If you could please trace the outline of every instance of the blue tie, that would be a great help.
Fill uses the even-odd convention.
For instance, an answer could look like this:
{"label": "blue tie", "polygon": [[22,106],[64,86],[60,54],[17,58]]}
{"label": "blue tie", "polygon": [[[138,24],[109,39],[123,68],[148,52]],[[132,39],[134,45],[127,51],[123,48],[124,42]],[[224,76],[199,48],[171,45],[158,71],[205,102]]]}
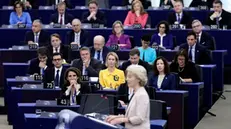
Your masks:
{"label": "blue tie", "polygon": [[97,59],[100,60],[100,51],[97,51]]}
{"label": "blue tie", "polygon": [[59,70],[57,70],[55,80],[55,86],[59,86]]}
{"label": "blue tie", "polygon": [[177,14],[178,17],[177,20],[180,25],[181,20],[180,15],[180,14]]}
{"label": "blue tie", "polygon": [[191,61],[192,61],[192,46],[189,46],[189,56],[188,56]]}

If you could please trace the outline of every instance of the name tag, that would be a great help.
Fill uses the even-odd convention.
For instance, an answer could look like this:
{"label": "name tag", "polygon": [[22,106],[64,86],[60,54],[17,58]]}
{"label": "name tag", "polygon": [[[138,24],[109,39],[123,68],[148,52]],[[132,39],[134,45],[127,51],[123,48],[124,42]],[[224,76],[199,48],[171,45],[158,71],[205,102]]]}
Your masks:
{"label": "name tag", "polygon": [[175,29],[180,29],[180,25],[178,24],[174,24],[170,26],[172,27],[170,28]]}
{"label": "name tag", "polygon": [[92,24],[92,28],[100,28],[100,24],[94,23]]}
{"label": "name tag", "polygon": [[142,29],[142,25],[138,23],[134,23],[136,24],[133,24],[133,29]]}
{"label": "name tag", "polygon": [[199,10],[208,10],[208,7],[206,6],[198,6]]}
{"label": "name tag", "polygon": [[81,77],[82,81],[87,81],[88,83],[89,79],[89,76],[85,75],[82,75]]}
{"label": "name tag", "polygon": [[164,4],[163,9],[169,10],[171,7],[170,5],[165,5]]}
{"label": "name tag", "polygon": [[118,44],[113,44],[109,47],[114,51],[118,51],[120,48]]}
{"label": "name tag", "polygon": [[216,29],[214,30],[219,29],[217,25],[212,25],[211,24],[210,29]]}
{"label": "name tag", "polygon": [[50,100],[36,100],[36,106],[53,106],[57,105],[57,102],[54,100],[48,101]]}
{"label": "name tag", "polygon": [[23,29],[21,28],[26,28],[26,24],[20,23],[19,25],[18,23],[18,28]]}
{"label": "name tag", "polygon": [[34,79],[35,81],[38,80],[42,80],[44,78],[40,75],[34,75]]}
{"label": "name tag", "polygon": [[29,84],[24,84],[22,88],[23,89],[43,89],[43,85]]}
{"label": "name tag", "polygon": [[54,82],[52,82],[50,83],[44,84],[44,89],[54,89]]}
{"label": "name tag", "polygon": [[47,118],[45,117],[53,118],[57,118],[58,114],[59,113],[47,112],[41,112],[40,118],[41,117],[45,118],[43,117]]}
{"label": "name tag", "polygon": [[79,48],[78,44],[71,44],[70,46],[72,50],[79,50]]}
{"label": "name tag", "polygon": [[17,76],[15,77],[16,81],[34,81],[34,78],[32,77],[21,76]]}
{"label": "name tag", "polygon": [[56,24],[53,24],[53,28],[61,28],[62,25],[58,23],[54,23]]}
{"label": "name tag", "polygon": [[223,25],[223,30],[227,30],[228,29],[227,25]]}
{"label": "name tag", "polygon": [[70,104],[70,100],[65,98],[58,98],[57,101],[57,105],[64,105],[69,106]]}
{"label": "name tag", "polygon": [[28,47],[29,45],[29,49],[37,49],[38,47],[38,45],[36,44],[29,44]]}

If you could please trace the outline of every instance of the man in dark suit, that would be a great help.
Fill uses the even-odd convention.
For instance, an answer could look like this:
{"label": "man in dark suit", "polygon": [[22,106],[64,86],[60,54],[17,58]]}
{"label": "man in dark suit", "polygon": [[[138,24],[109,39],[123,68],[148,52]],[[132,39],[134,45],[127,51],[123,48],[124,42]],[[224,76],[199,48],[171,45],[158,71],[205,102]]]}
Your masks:
{"label": "man in dark suit", "polygon": [[195,34],[196,32],[197,39],[197,43],[205,47],[206,49],[211,50],[215,50],[215,42],[213,41],[213,37],[208,33],[204,31],[202,31],[203,25],[202,27],[202,23],[198,20],[194,20],[192,23],[192,29]]}
{"label": "man in dark suit", "polygon": [[48,67],[52,67],[52,63],[50,59],[48,57],[48,51],[46,47],[40,47],[37,51],[37,53],[38,57],[30,60],[29,63],[28,74],[32,75],[36,74],[41,75],[43,75],[45,71]]}
{"label": "man in dark suit", "polygon": [[90,12],[85,12],[82,16],[82,23],[94,23],[106,25],[106,19],[103,12],[99,11],[98,8],[98,3],[95,1],[91,1],[88,3],[89,11]]}
{"label": "man in dark suit", "polygon": [[67,68],[63,67],[62,62],[63,62],[63,58],[61,53],[54,53],[52,58],[52,62],[54,66],[55,67],[47,68],[45,71],[45,73],[43,77],[43,82],[46,86],[47,83],[52,83],[54,81],[55,86],[60,86],[58,87],[62,88],[64,84],[64,74],[66,70],[66,69]]}
{"label": "man in dark suit", "polygon": [[51,45],[50,45],[46,48],[48,48],[49,57],[53,57],[51,56],[55,53],[61,53],[63,55],[63,59],[65,63],[66,62],[70,63],[71,59],[71,51],[69,46],[66,46],[61,43],[61,39],[60,35],[55,33],[56,34],[52,34],[51,37]]}
{"label": "man in dark suit", "polygon": [[64,2],[65,3],[67,8],[72,9],[73,8],[69,0],[47,0],[47,4],[48,6],[57,5],[62,2]]}
{"label": "man in dark suit", "polygon": [[84,46],[88,47],[92,46],[89,42],[89,33],[86,31],[82,29],[81,28],[81,21],[78,19],[74,19],[72,22],[72,31],[67,32],[66,37],[66,44],[78,44],[78,46],[79,48]]}
{"label": "man in dark suit", "polygon": [[182,1],[176,1],[173,6],[174,6],[174,12],[170,12],[168,17],[168,21],[170,25],[177,24],[182,24],[186,26],[186,28],[191,28],[191,24],[192,20],[191,14],[185,11],[183,11],[183,6]]}
{"label": "man in dark suit", "polygon": [[149,64],[146,62],[141,60],[140,57],[140,52],[139,50],[134,48],[134,49],[131,50],[129,54],[130,58],[129,60],[123,63],[120,69],[124,71],[128,68],[127,67],[131,65],[132,64],[136,65],[140,65],[144,67],[146,70],[148,74],[150,72],[150,68],[151,68]]}
{"label": "man in dark suit", "polygon": [[103,63],[105,62],[107,54],[111,51],[105,46],[105,40],[103,36],[99,35],[98,35],[94,37],[94,45],[91,49],[91,56],[96,59],[101,61]]}
{"label": "man in dark suit", "polygon": [[67,13],[66,10],[66,4],[63,2],[62,2],[58,4],[57,10],[58,12],[52,15],[51,18],[51,24],[58,23],[62,25],[67,25],[68,27],[71,26],[71,23],[74,18],[72,15]]}
{"label": "man in dark suit", "polygon": [[[38,9],[38,0],[25,0],[24,5],[25,8],[30,9]],[[22,1],[20,0],[10,0],[10,1],[9,5],[13,6],[14,5],[16,1]]]}
{"label": "man in dark suit", "polygon": [[180,49],[185,49],[188,53],[189,60],[190,60],[196,64],[207,64],[211,63],[211,59],[208,52],[206,48],[201,45],[197,43],[196,34],[192,31],[188,33],[187,38],[187,43],[185,44],[180,45]]}
{"label": "man in dark suit", "polygon": [[227,26],[227,28],[231,28],[231,14],[226,11],[222,9],[222,2],[219,0],[215,0],[213,3],[213,7],[214,11],[209,14],[206,22],[206,25],[217,25],[218,28],[223,28],[223,26]]}
{"label": "man in dark suit", "polygon": [[72,65],[70,66],[78,68],[81,72],[83,76],[84,75],[91,77],[98,77],[99,75],[99,71],[100,71],[102,66],[100,61],[93,58],[91,58],[90,53],[90,49],[86,47],[82,47],[80,50],[80,55],[81,59],[77,59],[73,60]]}
{"label": "man in dark suit", "polygon": [[43,30],[42,29],[42,24],[40,20],[34,20],[32,26],[32,31],[28,31],[25,36],[25,43],[28,44],[38,44],[38,46],[47,46],[49,44],[49,40],[50,38],[47,32]]}

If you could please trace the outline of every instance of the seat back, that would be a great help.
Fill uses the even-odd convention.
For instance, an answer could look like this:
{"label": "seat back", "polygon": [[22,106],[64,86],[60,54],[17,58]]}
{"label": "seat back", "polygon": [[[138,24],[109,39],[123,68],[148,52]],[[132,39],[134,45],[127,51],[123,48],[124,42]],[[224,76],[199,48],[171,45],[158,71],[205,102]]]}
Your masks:
{"label": "seat back", "polygon": [[154,100],[150,99],[150,120],[161,119],[167,120],[167,105],[165,101],[158,100]]}
{"label": "seat back", "polygon": [[131,43],[131,48],[134,48],[136,45],[134,39],[134,37],[133,36],[129,36],[129,39]]}
{"label": "seat back", "polygon": [[154,87],[150,86],[145,86],[145,88],[149,96],[149,98],[154,100],[156,97],[156,89]]}
{"label": "seat back", "polygon": [[179,87],[180,81],[179,74],[175,72],[171,72],[171,75],[172,73],[175,77],[175,81],[176,85],[175,83],[175,89],[178,89]]}

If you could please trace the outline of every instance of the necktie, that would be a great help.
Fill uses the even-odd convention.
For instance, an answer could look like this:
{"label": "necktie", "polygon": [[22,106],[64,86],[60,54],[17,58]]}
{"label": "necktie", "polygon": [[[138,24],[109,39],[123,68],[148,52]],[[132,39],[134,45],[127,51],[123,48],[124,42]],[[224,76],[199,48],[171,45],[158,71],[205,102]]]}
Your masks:
{"label": "necktie", "polygon": [[195,35],[197,36],[197,43],[200,43],[200,38],[199,34]]}
{"label": "necktie", "polygon": [[40,71],[40,73],[43,77],[44,73],[44,68],[41,68]]}
{"label": "necktie", "polygon": [[216,17],[216,22],[217,28],[220,28],[219,19],[221,17]]}
{"label": "necktie", "polygon": [[100,51],[97,51],[97,59],[100,60]]}
{"label": "necktie", "polygon": [[59,70],[56,71],[55,82],[55,86],[59,86]]}
{"label": "necktie", "polygon": [[85,66],[83,65],[82,71],[82,75],[88,75],[88,73]]}
{"label": "necktie", "polygon": [[60,18],[60,24],[63,25],[63,15],[61,13]]}
{"label": "necktie", "polygon": [[35,33],[35,43],[38,43],[38,33]]}
{"label": "necktie", "polygon": [[191,61],[192,61],[192,46],[190,46],[189,49],[189,54],[188,55],[190,56],[188,56]]}
{"label": "necktie", "polygon": [[181,20],[180,14],[177,14],[178,19],[177,17],[177,20],[179,24]]}
{"label": "necktie", "polygon": [[58,53],[58,48],[55,48],[55,53]]}

